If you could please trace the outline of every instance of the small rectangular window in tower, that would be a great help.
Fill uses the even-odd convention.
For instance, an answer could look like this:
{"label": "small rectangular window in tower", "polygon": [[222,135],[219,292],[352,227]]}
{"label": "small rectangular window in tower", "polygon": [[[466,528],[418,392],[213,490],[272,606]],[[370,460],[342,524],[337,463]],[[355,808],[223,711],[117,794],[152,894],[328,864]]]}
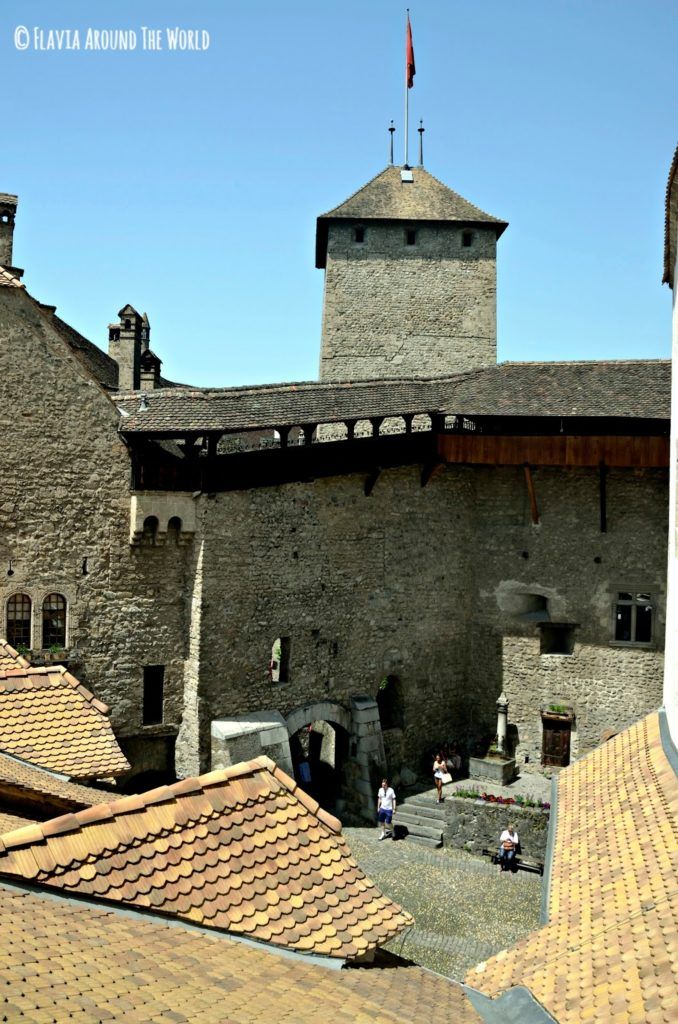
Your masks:
{"label": "small rectangular window in tower", "polygon": [[165,665],[143,666],[143,698],[142,725],[157,725],[163,723],[164,707],[164,679]]}
{"label": "small rectangular window in tower", "polygon": [[462,232],[462,243],[463,247],[471,247],[473,242],[473,231],[466,230]]}
{"label": "small rectangular window in tower", "polygon": [[416,243],[416,233],[415,229],[409,228],[405,230],[405,239],[406,245],[410,246],[414,246]]}
{"label": "small rectangular window in tower", "polygon": [[354,230],[354,242],[358,244],[363,244],[365,240],[365,228],[362,226],[357,226]]}

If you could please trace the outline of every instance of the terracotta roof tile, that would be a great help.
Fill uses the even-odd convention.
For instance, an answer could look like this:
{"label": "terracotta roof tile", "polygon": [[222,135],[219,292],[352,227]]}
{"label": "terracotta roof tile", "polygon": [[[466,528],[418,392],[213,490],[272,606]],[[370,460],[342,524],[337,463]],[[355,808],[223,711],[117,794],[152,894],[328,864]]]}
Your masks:
{"label": "terracotta roof tile", "polygon": [[0,672],[5,669],[10,668],[25,667],[29,667],[29,662],[22,656],[5,640],[0,637]]}
{"label": "terracotta roof tile", "polygon": [[670,419],[670,360],[602,361],[507,363],[452,376],[429,379],[329,383],[307,382],[224,389],[161,389],[145,393],[142,408],[139,393],[117,396],[114,403],[123,414],[118,428],[125,434],[153,434],[166,437],[193,431],[242,432],[305,424],[331,423],[381,416],[435,413],[446,415],[487,416],[596,417]]}
{"label": "terracotta roof tile", "polygon": [[[356,864],[334,818],[314,814],[315,802],[299,789],[289,790],[287,776],[265,757],[141,795],[118,799],[94,808],[65,815],[38,825],[39,835],[32,828],[5,835],[0,842],[0,872],[87,895],[148,908],[295,949],[333,957],[354,958],[383,945],[414,922],[409,915],[380,892]],[[47,864],[38,860],[45,846],[51,859]],[[324,899],[322,912],[316,904]]]}
{"label": "terracotta roof tile", "polygon": [[20,666],[0,670],[0,750],[52,771],[80,779],[114,776],[129,770],[129,765],[118,745],[107,717],[106,706],[93,699],[91,694],[62,666],[42,668]]}
{"label": "terracotta roof tile", "polygon": [[678,933],[678,886],[676,878],[678,783],[661,745],[658,717],[655,713],[620,734],[559,775],[555,848],[549,899],[549,923],[511,949],[501,953],[467,975],[467,983],[492,997],[517,984],[525,985],[561,1024],[589,1021],[622,1021],[626,1024],[652,1024],[675,1019],[674,1000],[678,978],[675,937]]}
{"label": "terracotta roof tile", "polygon": [[123,1021],[127,1024],[145,1024],[155,1021],[201,1024],[269,1024],[273,1021],[283,1024],[409,1024],[416,1020],[432,1021],[438,1013],[456,1024],[480,1024],[481,1020],[459,984],[414,966],[339,970],[240,943],[212,930],[192,928],[136,912],[124,914],[80,900],[0,885],[0,1017],[32,1024],[57,1021]]}
{"label": "terracotta roof tile", "polygon": [[0,287],[26,288],[25,287],[18,278],[5,268],[0,265]]}
{"label": "terracotta roof tile", "polygon": [[70,802],[77,808],[83,808],[100,802],[109,795],[106,790],[74,783],[59,775],[0,751],[0,796],[9,789],[16,793],[38,794],[44,797],[53,797]]}
{"label": "terracotta roof tile", "polygon": [[0,810],[0,834],[21,829],[30,824],[34,823],[33,819],[15,814],[7,813],[4,811]]}

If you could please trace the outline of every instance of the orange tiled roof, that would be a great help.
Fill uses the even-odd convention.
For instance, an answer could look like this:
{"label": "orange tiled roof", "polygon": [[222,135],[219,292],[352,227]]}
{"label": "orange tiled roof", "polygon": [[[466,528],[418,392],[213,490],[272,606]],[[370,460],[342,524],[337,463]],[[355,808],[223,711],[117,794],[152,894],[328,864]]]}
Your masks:
{"label": "orange tiled roof", "polygon": [[5,640],[0,637],[0,671],[11,668],[24,667],[29,667],[29,662],[23,656],[19,655],[17,651]]}
{"label": "orange tiled roof", "polygon": [[25,287],[18,278],[2,266],[0,266],[0,286],[23,288]]}
{"label": "orange tiled roof", "polygon": [[493,997],[514,985],[525,985],[561,1024],[581,1024],[604,1021],[619,1024],[656,1024],[678,1020],[678,883],[676,879],[678,782],[661,744],[658,714],[652,714],[562,772],[559,779],[556,831],[549,902],[549,923],[513,947],[475,968],[465,979],[469,985]]}
{"label": "orange tiled roof", "polygon": [[410,916],[378,890],[357,865],[340,831],[342,823],[325,812],[266,756],[230,768],[67,815],[4,836],[0,842],[0,873],[21,877],[77,893],[144,907],[296,950],[345,959],[353,959],[380,947],[414,922]]}
{"label": "orange tiled roof", "polygon": [[136,912],[123,914],[100,905],[0,885],[0,1017],[32,1024],[59,1022],[123,1021],[127,1024],[148,1024],[151,1020],[184,1024],[384,1024],[410,1024],[418,1020],[433,1021],[438,1015],[455,1024],[479,1024],[482,1020],[470,1004],[460,985],[417,967],[336,970],[296,957],[282,957],[264,947],[253,948],[213,931],[198,929]]}
{"label": "orange tiled roof", "polygon": [[77,784],[34,765],[0,751],[0,802],[3,795],[9,791],[20,795],[24,792],[29,795],[36,794],[48,798],[57,798],[57,802],[64,801],[72,805],[71,809],[78,809],[100,803],[111,795],[107,790]]}
{"label": "orange tiled roof", "polygon": [[47,668],[21,667],[0,670],[0,749],[44,768],[80,779],[113,776],[127,771],[130,767],[118,745],[109,722],[107,706],[99,701],[61,665]]}

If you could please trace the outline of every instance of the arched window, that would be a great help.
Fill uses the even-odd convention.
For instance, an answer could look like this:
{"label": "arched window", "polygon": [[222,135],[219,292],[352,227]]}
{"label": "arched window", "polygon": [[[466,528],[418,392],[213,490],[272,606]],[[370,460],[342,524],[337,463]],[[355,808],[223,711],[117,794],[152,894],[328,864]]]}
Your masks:
{"label": "arched window", "polygon": [[142,539],[145,544],[150,545],[154,545],[156,541],[156,537],[159,526],[159,519],[155,516],[149,516],[144,520],[143,527],[143,535]]}
{"label": "arched window", "polygon": [[67,603],[64,595],[53,593],[44,598],[42,609],[42,648],[47,649],[53,647],[64,648],[66,644],[66,613]]}
{"label": "arched window", "polygon": [[29,596],[22,593],[11,595],[7,602],[6,619],[6,635],[8,643],[15,648],[31,648],[31,615],[32,603]]}
{"label": "arched window", "polygon": [[169,519],[167,529],[167,539],[168,543],[178,543],[179,541],[182,527],[182,522],[181,518],[177,516],[174,516]]}

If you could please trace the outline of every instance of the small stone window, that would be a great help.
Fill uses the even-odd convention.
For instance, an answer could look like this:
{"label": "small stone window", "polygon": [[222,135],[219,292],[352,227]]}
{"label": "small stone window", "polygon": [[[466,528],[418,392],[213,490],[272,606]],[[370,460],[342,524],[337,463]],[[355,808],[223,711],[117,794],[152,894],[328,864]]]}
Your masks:
{"label": "small stone window", "polygon": [[131,329],[131,320],[129,319],[125,319],[124,322],[124,328],[127,330]]}
{"label": "small stone window", "polygon": [[269,665],[269,673],[270,681],[274,683],[285,683],[289,681],[290,641],[290,637],[279,637],[274,642],[271,651],[271,657]]}
{"label": "small stone window", "polygon": [[354,233],[353,238],[355,243],[359,244],[363,244],[365,240],[365,228],[362,226],[356,226],[354,229]]}
{"label": "small stone window", "polygon": [[653,634],[653,615],[654,607],[652,595],[646,592],[626,591],[617,594],[615,608],[614,641],[621,643],[644,645],[651,645]]}
{"label": "small stone window", "polygon": [[143,668],[143,697],[142,720],[143,725],[155,725],[162,724],[164,720],[164,683],[165,665],[151,665]]}
{"label": "small stone window", "polygon": [[45,597],[42,607],[42,649],[56,648],[63,649],[66,645],[66,624],[67,602],[63,595],[56,593],[52,593]]}
{"label": "small stone window", "polygon": [[30,598],[27,594],[19,593],[13,595],[8,599],[6,613],[6,637],[9,644],[16,649],[21,648],[29,649],[31,645],[31,619],[32,603]]}
{"label": "small stone window", "polygon": [[149,516],[144,520],[143,527],[142,542],[147,545],[153,546],[156,541],[159,524],[159,519],[155,516]]}
{"label": "small stone window", "polygon": [[574,651],[575,633],[575,625],[571,624],[544,622],[539,625],[540,633],[540,653],[552,655],[572,655]]}
{"label": "small stone window", "polygon": [[167,542],[178,544],[180,539],[182,524],[181,518],[177,516],[174,516],[169,519],[167,529]]}
{"label": "small stone window", "polygon": [[405,229],[405,244],[408,246],[412,246],[416,245],[416,230],[412,228]]}
{"label": "small stone window", "polygon": [[120,341],[120,330],[116,328],[110,328],[109,331],[109,341]]}
{"label": "small stone window", "polygon": [[5,212],[3,212],[0,218],[1,222],[7,224],[11,223],[11,218],[9,213]]}
{"label": "small stone window", "polygon": [[462,247],[471,247],[473,243],[474,236],[473,232],[469,230],[462,231]]}

